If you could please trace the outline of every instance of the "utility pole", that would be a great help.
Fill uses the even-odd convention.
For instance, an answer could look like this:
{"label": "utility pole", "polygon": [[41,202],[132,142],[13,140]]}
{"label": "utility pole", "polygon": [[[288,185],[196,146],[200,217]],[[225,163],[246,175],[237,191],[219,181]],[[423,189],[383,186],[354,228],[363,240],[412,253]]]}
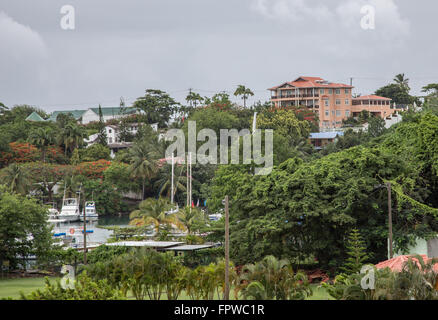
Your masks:
{"label": "utility pole", "polygon": [[388,218],[389,238],[389,254],[391,260],[393,257],[393,243],[392,224],[392,210],[391,191],[391,184],[392,183],[388,182],[385,184],[387,185],[388,197]]}
{"label": "utility pole", "polygon": [[190,171],[189,176],[190,193],[190,213],[192,209],[192,155],[190,151],[189,154],[189,159],[190,157],[189,164]]}
{"label": "utility pole", "polygon": [[186,177],[186,194],[187,206],[190,206],[189,201],[189,157],[187,152],[187,160]]}
{"label": "utility pole", "polygon": [[353,77],[350,77],[350,86],[353,86]]}
{"label": "utility pole", "polygon": [[225,283],[224,300],[229,300],[229,289],[230,291],[229,284],[229,199],[227,194],[225,197]]}
{"label": "utility pole", "polygon": [[173,210],[174,194],[174,153],[172,153],[172,159],[171,176],[171,200],[172,208]]}

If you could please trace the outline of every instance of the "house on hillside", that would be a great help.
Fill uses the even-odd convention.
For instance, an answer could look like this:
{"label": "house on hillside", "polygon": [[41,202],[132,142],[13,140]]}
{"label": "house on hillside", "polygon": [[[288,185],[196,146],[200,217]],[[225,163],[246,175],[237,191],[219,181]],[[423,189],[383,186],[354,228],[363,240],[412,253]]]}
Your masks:
{"label": "house on hillside", "polygon": [[339,136],[340,137],[344,135],[345,134],[341,131],[337,131],[333,132],[324,132],[310,133],[309,139],[310,143],[314,146],[315,149],[319,150],[321,149],[328,144],[336,142]]}
{"label": "house on hillside", "polygon": [[[120,136],[120,129],[118,125],[105,125],[105,130],[107,138],[107,145],[112,153],[110,155],[113,159],[119,150],[130,148],[129,147],[133,144],[130,142],[121,141]],[[136,123],[129,123],[128,126],[128,130],[132,135],[136,135],[139,129],[142,124]],[[96,143],[97,143],[98,133],[88,136],[88,139],[84,139],[84,141],[88,147]],[[158,132],[158,122],[150,125],[154,131]]]}
{"label": "house on hillside", "polygon": [[47,121],[43,119],[39,114],[34,111],[35,112],[33,112],[24,120],[28,121],[37,122],[42,122]]}
{"label": "house on hillside", "polygon": [[62,111],[54,111],[47,120],[47,121],[51,121],[56,122],[58,115],[63,114],[71,114],[75,120],[79,123],[81,124],[83,112],[84,114],[86,110],[64,110]]}
{"label": "house on hillside", "polygon": [[[85,125],[91,122],[95,122],[99,121],[99,108],[89,108],[86,110],[72,110],[54,111],[51,115],[48,120],[51,121],[56,121],[59,114],[72,114],[76,121],[81,124]],[[131,107],[127,108],[113,107],[101,107],[103,119],[104,123],[105,122],[112,119],[117,119],[131,115],[141,113],[135,108]]]}

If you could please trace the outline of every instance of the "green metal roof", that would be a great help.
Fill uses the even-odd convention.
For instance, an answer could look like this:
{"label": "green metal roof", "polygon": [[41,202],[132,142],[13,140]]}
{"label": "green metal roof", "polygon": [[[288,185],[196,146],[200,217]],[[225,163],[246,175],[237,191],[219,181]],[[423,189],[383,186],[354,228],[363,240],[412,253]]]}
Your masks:
{"label": "green metal roof", "polygon": [[48,120],[51,121],[56,121],[57,116],[60,114],[67,114],[71,113],[75,119],[75,120],[79,120],[86,111],[87,110],[67,110],[65,111],[54,111],[51,115]]}
{"label": "green metal roof", "polygon": [[[121,108],[119,107],[101,107],[103,117],[104,116],[121,115]],[[125,107],[125,114],[131,114],[135,112],[136,110],[136,109],[131,107],[127,107],[126,109]],[[99,108],[89,108],[98,115],[99,113]]]}
{"label": "green metal roof", "polygon": [[[49,118],[48,121],[56,121],[57,116],[60,114],[66,114],[71,113],[75,119],[75,120],[79,120],[82,116],[88,109],[86,110],[74,110],[58,111],[54,111]],[[102,112],[102,116],[112,116],[121,115],[121,108],[119,107],[103,107],[101,108]],[[136,109],[132,107],[128,107],[126,108],[125,109],[125,114],[132,114],[136,112]],[[99,108],[89,108],[98,115],[99,113]]]}
{"label": "green metal roof", "polygon": [[34,111],[35,112],[33,112],[24,120],[29,121],[37,121],[35,122],[45,121],[39,114]]}

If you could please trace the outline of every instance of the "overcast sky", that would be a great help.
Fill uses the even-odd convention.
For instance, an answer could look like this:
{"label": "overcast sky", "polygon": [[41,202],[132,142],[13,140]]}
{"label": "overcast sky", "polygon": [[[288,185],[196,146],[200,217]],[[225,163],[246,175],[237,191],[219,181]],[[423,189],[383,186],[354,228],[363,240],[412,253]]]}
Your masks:
{"label": "overcast sky", "polygon": [[[267,88],[294,79],[300,75],[319,76],[330,81],[348,83],[351,76],[356,93],[367,94],[390,82],[396,74],[405,72],[416,95],[426,83],[438,82],[437,58],[438,54],[437,30],[438,0],[171,0],[37,0],[0,0],[0,100],[8,106],[19,104],[31,104],[49,111],[104,106],[117,106],[122,95],[129,105],[148,88],[162,89],[183,103],[189,87],[206,97],[223,90],[232,93],[238,84],[244,84],[256,93],[252,101],[269,99]],[[72,5],[75,9],[75,30],[62,30],[60,23],[63,16],[60,11],[63,5]],[[363,5],[373,5],[376,11],[374,30],[363,30],[360,23],[363,16],[360,11]]]}

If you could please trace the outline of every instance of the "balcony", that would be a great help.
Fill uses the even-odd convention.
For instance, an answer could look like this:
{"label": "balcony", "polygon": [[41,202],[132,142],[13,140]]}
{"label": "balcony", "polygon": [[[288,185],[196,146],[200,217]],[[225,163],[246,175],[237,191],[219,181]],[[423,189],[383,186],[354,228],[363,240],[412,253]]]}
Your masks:
{"label": "balcony", "polygon": [[304,94],[297,94],[285,95],[271,96],[271,99],[284,99],[301,98],[318,98],[319,96],[319,94],[317,93],[314,94],[308,93]]}

